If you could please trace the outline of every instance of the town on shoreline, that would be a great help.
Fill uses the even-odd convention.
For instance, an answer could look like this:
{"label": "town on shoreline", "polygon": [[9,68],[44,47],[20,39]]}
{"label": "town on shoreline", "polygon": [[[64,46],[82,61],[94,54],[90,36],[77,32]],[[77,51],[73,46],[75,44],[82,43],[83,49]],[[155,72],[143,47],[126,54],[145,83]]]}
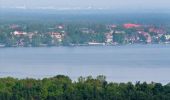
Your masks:
{"label": "town on shoreline", "polygon": [[158,25],[147,25],[131,23],[117,24],[92,24],[88,23],[84,24],[66,24],[62,23],[56,24],[16,24],[11,23],[9,24],[0,25],[0,47],[37,47],[58,46],[110,46],[114,45],[131,44],[160,44],[158,43],[169,44],[170,42],[170,35],[169,28]]}

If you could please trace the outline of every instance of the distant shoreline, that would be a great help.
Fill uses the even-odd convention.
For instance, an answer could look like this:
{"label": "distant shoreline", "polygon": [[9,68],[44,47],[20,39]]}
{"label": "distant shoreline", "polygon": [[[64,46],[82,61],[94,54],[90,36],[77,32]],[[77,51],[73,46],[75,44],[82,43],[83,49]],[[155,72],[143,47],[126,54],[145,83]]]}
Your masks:
{"label": "distant shoreline", "polygon": [[0,45],[0,48],[35,48],[50,47],[96,47],[101,46],[99,47],[103,47],[107,46],[105,47],[110,46],[120,46],[135,45],[170,45],[170,43],[148,43],[150,44],[145,43],[141,43],[127,44],[101,44],[103,43],[95,45],[81,44],[75,44],[69,45],[63,46],[65,45],[53,46],[6,46]]}

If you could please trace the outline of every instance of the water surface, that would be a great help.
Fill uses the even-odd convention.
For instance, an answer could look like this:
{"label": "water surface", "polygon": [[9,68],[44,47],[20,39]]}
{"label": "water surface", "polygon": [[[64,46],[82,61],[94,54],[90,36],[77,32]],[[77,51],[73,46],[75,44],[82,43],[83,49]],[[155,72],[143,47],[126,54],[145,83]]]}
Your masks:
{"label": "water surface", "polygon": [[124,46],[92,46],[70,47],[54,47],[32,48],[0,48],[0,77],[5,77],[10,76],[18,78],[26,78],[24,77],[39,78],[50,77],[55,75],[62,74],[70,76],[74,81],[80,76],[86,76],[90,75],[94,76],[101,75],[101,74],[107,76],[107,81],[122,82],[126,82],[130,81],[134,82],[139,81],[145,81],[149,82],[153,81],[157,82],[166,83],[170,82],[170,45],[128,45]]}

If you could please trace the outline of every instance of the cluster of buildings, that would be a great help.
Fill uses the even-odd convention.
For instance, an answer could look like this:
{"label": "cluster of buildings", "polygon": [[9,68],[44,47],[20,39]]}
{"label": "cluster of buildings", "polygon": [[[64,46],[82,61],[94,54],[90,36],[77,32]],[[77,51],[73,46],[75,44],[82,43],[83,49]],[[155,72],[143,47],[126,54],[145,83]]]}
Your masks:
{"label": "cluster of buildings", "polygon": [[15,30],[11,32],[11,35],[15,37],[20,37],[20,39],[18,39],[16,45],[19,46],[23,46],[24,44],[24,39],[21,37],[28,37],[31,42],[33,38],[35,35],[38,35],[42,37],[45,36],[44,34],[51,36],[51,37],[53,40],[57,40],[58,42],[62,42],[63,39],[65,34],[64,27],[65,26],[59,25],[58,25],[54,28],[60,30],[59,32],[55,31],[45,32],[46,33],[41,33],[37,30],[33,31],[35,32],[31,32],[21,31],[17,29],[21,27],[18,25],[11,25],[9,28],[13,30]]}
{"label": "cluster of buildings", "polygon": [[[138,43],[143,42],[148,43],[152,43],[156,41],[159,43],[160,41],[164,40],[165,43],[169,43],[170,41],[170,34],[169,34],[164,30],[166,29],[161,28],[157,28],[153,26],[148,26],[137,24],[125,23],[127,24],[123,24],[122,27],[124,29],[119,30],[121,29],[117,28],[121,26],[113,25],[109,25],[108,28],[110,31],[105,34],[106,36],[106,43],[114,43],[115,45],[115,41],[113,39],[114,34],[125,34],[125,36],[124,40],[131,43]],[[128,33],[127,32],[128,29],[130,32],[130,34]],[[131,34],[133,35],[130,35]]]}
{"label": "cluster of buildings", "polygon": [[[126,40],[126,43],[137,43],[141,42],[152,43],[155,41],[159,41],[158,42],[164,39],[165,42],[168,43],[170,42],[170,34],[169,34],[164,30],[166,29],[161,28],[157,28],[153,26],[147,26],[138,24],[126,23],[127,24],[119,25],[112,24],[110,25],[106,25],[106,29],[109,31],[104,33],[105,37],[105,44],[118,44],[114,39],[114,34],[118,34],[116,35],[123,34],[125,36],[124,39],[125,42]],[[58,30],[60,31],[51,31],[43,34],[47,34],[51,36],[53,40],[54,39],[58,41],[58,42],[62,42],[65,36],[66,36],[65,27],[64,25],[58,25],[53,28]],[[11,32],[12,35],[17,36],[27,36],[31,41],[33,37],[33,36],[37,34],[39,34],[39,32],[35,30],[34,32],[30,32],[18,31],[14,29],[16,29],[20,26],[18,25],[11,25],[10,28],[14,30],[15,30],[16,31]],[[94,30],[87,28],[80,28],[80,29],[83,33],[92,34],[96,34]],[[23,45],[24,40],[22,39],[20,39],[17,43],[17,45]],[[94,44],[92,45],[99,44],[91,41],[90,42],[89,40],[89,44]],[[130,34],[126,32],[129,31],[130,29]],[[142,36],[143,40],[141,38]]]}

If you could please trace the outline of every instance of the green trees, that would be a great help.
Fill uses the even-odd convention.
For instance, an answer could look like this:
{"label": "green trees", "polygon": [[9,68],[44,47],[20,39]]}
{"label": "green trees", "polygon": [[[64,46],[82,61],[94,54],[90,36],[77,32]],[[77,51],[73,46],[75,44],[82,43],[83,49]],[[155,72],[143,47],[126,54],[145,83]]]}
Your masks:
{"label": "green trees", "polygon": [[4,33],[0,33],[0,43],[6,43],[7,37],[8,36]]}
{"label": "green trees", "polygon": [[40,46],[41,42],[41,36],[39,35],[35,35],[32,37],[32,41],[31,44],[33,47],[37,47]]}
{"label": "green trees", "polygon": [[119,43],[119,44],[123,44],[125,41],[125,34],[123,33],[119,33],[121,34],[113,34],[113,41]]}
{"label": "green trees", "polygon": [[50,78],[45,78],[41,80],[29,79],[21,79],[21,80],[8,77],[9,78],[1,78],[0,81],[0,100],[169,100],[170,98],[170,86],[168,85],[163,85],[159,83],[153,83],[147,84],[145,81],[144,83],[136,82],[136,84],[132,84],[131,82],[125,83],[119,83],[107,82],[105,76],[101,75],[94,78],[90,76],[88,77],[81,77],[76,81],[73,82],[69,77],[61,75],[60,75]]}
{"label": "green trees", "polygon": [[64,45],[73,44],[87,44],[89,42],[97,42],[101,43],[105,42],[105,34],[104,34],[106,31],[106,29],[104,25],[88,25],[91,27],[85,28],[84,29],[85,25],[73,24],[69,25],[68,25],[66,29],[66,32],[67,34],[64,39],[63,42]]}
{"label": "green trees", "polygon": [[42,38],[42,42],[43,44],[47,44],[49,46],[53,45],[52,44],[52,38],[50,34],[44,34]]}

